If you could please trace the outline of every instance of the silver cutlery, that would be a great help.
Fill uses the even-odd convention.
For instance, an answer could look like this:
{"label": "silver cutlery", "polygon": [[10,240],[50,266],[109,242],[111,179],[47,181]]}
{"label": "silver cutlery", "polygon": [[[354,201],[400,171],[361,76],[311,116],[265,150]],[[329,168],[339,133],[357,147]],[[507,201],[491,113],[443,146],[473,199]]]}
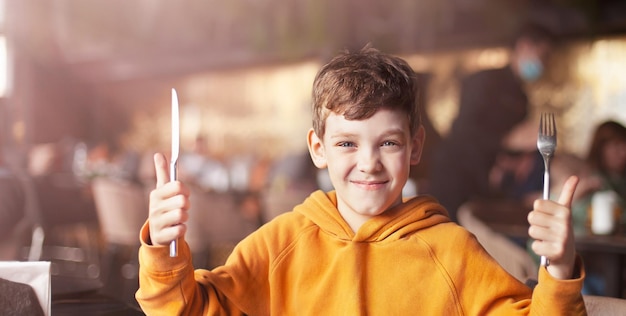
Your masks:
{"label": "silver cutlery", "polygon": [[[178,100],[176,90],[172,87],[171,106],[171,149],[170,172],[170,181],[177,181],[177,163],[179,154],[180,136],[179,109]],[[170,257],[176,257],[178,254],[177,240],[173,240],[170,244],[169,251]]]}
{"label": "silver cutlery", "polygon": [[[543,199],[549,200],[550,196],[550,161],[555,152],[557,144],[557,132],[554,115],[553,113],[542,113],[540,119],[537,143],[537,147],[543,158],[544,164],[544,176]],[[549,262],[545,256],[541,256],[541,265],[548,267]]]}

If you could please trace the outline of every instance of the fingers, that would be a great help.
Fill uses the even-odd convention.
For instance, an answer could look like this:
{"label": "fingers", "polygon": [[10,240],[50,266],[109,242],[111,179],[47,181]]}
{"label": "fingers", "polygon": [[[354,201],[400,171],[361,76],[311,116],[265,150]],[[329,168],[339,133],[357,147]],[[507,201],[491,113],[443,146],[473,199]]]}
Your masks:
{"label": "fingers", "polygon": [[573,240],[573,230],[571,224],[571,211],[570,207],[579,179],[575,176],[571,176],[564,184],[560,195],[558,201],[554,201],[539,199],[534,202],[532,211],[528,214],[529,230],[529,236],[535,240],[532,245],[532,249],[537,255],[546,256],[551,262],[549,268],[552,275],[559,278],[566,278],[570,276],[572,271],[575,259],[575,252]]}
{"label": "fingers", "polygon": [[152,240],[153,245],[164,246],[168,246],[172,241],[177,240],[183,236],[186,232],[186,224],[178,224],[180,225],[166,227],[160,230],[160,235],[155,236],[156,240]]}
{"label": "fingers", "polygon": [[186,229],[186,225],[184,224],[188,219],[188,212],[184,209],[179,208],[173,210],[165,211],[159,214],[159,216],[153,216],[150,222],[151,241],[153,245],[161,245],[166,246],[172,241],[184,236]]}
{"label": "fingers", "polygon": [[188,220],[188,210],[190,206],[189,197],[189,192],[181,182],[169,182],[154,190],[150,194],[150,209],[149,220],[151,241],[153,245],[167,245],[171,241],[183,236],[186,230],[185,222]]}
{"label": "fingers", "polygon": [[577,176],[570,176],[564,184],[562,189],[561,194],[558,200],[558,203],[567,207],[570,208],[572,203],[573,198],[579,179]]}
{"label": "fingers", "polygon": [[189,198],[190,191],[182,182],[178,181],[169,182],[170,178],[168,164],[167,160],[163,154],[158,153],[154,155],[154,161],[156,176],[156,188],[150,192],[149,211],[150,239],[153,245],[158,245],[167,246],[171,241],[183,236],[186,231],[186,227],[184,223],[188,220]]}
{"label": "fingers", "polygon": [[154,158],[154,162],[156,175],[156,187],[158,188],[162,186],[169,181],[169,173],[167,160],[162,153],[156,153],[153,158]]}
{"label": "fingers", "polygon": [[535,239],[547,241],[554,240],[554,237],[560,238],[568,233],[571,217],[571,212],[570,207],[578,181],[578,177],[572,176],[564,183],[558,203],[548,200],[536,200],[533,206],[534,209],[528,215],[528,220],[531,225],[528,233]]}
{"label": "fingers", "polygon": [[573,198],[579,179],[575,176],[570,176],[564,184],[557,203],[553,201],[538,199],[533,203],[533,211],[530,212],[528,216],[528,220],[531,225],[546,226],[552,226],[556,223],[560,223],[564,220],[568,221],[571,215],[571,211],[570,210]]}
{"label": "fingers", "polygon": [[567,208],[554,202],[549,202],[553,204],[549,206],[545,203],[535,203],[536,208],[528,214],[528,219],[530,226],[528,231],[531,238],[547,243],[556,243],[557,245],[567,239],[569,232],[569,227],[570,213]]}

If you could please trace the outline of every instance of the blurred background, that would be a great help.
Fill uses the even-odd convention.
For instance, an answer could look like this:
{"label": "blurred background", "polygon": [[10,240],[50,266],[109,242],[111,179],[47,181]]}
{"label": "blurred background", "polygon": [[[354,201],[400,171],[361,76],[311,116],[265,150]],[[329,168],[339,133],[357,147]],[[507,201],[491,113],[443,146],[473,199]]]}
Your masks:
{"label": "blurred background", "polygon": [[[530,116],[547,109],[558,114],[559,151],[581,156],[586,155],[594,126],[609,118],[626,123],[626,2],[615,0],[580,1],[576,0],[448,0],[414,1],[246,0],[224,1],[202,0],[71,1],[1,0],[0,5],[0,141],[3,159],[25,186],[26,231],[12,236],[20,243],[12,254],[19,259],[36,258],[57,261],[53,274],[100,281],[109,292],[131,301],[136,285],[136,253],[138,229],[147,216],[147,191],[154,186],[151,156],[156,151],[170,154],[170,89],[177,88],[181,109],[182,177],[193,181],[208,205],[223,203],[224,212],[202,215],[219,228],[200,227],[197,238],[189,237],[200,264],[207,266],[219,263],[235,242],[279,212],[287,210],[318,186],[323,188],[306,155],[305,133],[310,127],[310,93],[314,75],[321,65],[342,49],[358,49],[369,43],[380,50],[404,57],[424,80],[423,105],[435,138],[445,136],[458,111],[459,79],[474,71],[503,66],[509,61],[509,44],[516,29],[528,19],[548,26],[560,39],[543,78],[529,87]],[[105,193],[118,190],[121,182],[125,193],[137,191],[133,202],[119,202],[140,208],[134,224],[128,211],[114,219],[106,219],[105,203],[125,194]],[[120,222],[129,221],[129,236],[115,237],[122,229]],[[102,189],[100,181],[113,179],[117,188]],[[199,155],[203,166],[212,165],[211,171],[198,171]],[[41,235],[39,253],[33,254],[33,246]],[[111,221],[116,228],[103,227]],[[32,227],[42,228],[37,236]]]}
{"label": "blurred background", "polygon": [[[534,92],[532,106],[559,108],[581,135],[588,134],[588,121],[615,114],[624,119],[624,59],[625,4],[621,1],[600,0],[596,1],[555,0],[551,1],[497,1],[493,0],[399,1],[384,4],[377,1],[196,1],[78,1],[60,0],[47,3],[6,0],[2,23],[6,67],[2,102],[3,134],[9,144],[28,146],[70,138],[92,142],[111,139],[141,149],[167,148],[169,99],[170,87],[178,88],[183,114],[183,135],[188,147],[197,133],[206,134],[212,151],[223,156],[251,152],[272,157],[304,146],[301,136],[309,126],[309,104],[310,84],[320,64],[340,50],[359,48],[370,42],[382,50],[407,57],[417,71],[431,74],[427,107],[436,127],[444,134],[455,113],[455,83],[459,76],[479,68],[493,67],[506,62],[506,53],[502,51],[520,23],[529,18],[548,24],[564,41],[551,70],[555,72]],[[586,139],[582,137],[565,144],[573,150],[581,151]]]}

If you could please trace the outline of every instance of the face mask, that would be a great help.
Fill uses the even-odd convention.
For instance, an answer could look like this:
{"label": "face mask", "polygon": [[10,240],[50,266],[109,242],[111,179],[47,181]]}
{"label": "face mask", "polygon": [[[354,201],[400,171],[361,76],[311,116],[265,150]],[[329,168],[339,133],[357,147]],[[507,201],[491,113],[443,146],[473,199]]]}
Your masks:
{"label": "face mask", "polygon": [[533,58],[524,59],[520,60],[518,65],[519,73],[522,79],[528,82],[532,82],[538,79],[542,75],[543,71],[543,66],[540,60]]}

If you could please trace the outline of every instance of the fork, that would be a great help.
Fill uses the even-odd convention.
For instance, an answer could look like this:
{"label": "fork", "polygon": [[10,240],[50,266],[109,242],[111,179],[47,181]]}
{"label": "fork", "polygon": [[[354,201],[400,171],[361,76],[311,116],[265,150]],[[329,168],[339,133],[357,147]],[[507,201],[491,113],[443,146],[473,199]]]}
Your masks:
{"label": "fork", "polygon": [[[543,199],[548,200],[550,196],[550,161],[555,152],[557,143],[557,133],[554,115],[553,113],[542,113],[540,117],[539,129],[537,143],[537,147],[543,158],[544,164],[544,176]],[[545,256],[541,256],[541,265],[546,267],[550,264]]]}

